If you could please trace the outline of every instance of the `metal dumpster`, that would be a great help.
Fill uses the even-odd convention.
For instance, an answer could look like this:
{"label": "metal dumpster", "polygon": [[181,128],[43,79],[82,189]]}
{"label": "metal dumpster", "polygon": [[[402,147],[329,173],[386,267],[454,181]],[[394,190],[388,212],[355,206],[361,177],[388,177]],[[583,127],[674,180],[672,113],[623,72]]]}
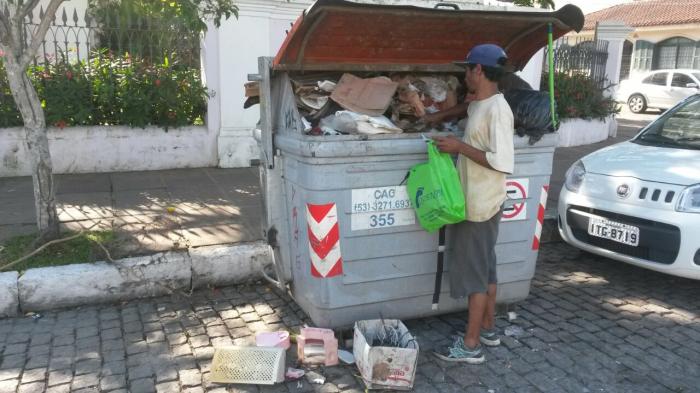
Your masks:
{"label": "metal dumpster", "polygon": [[[555,38],[583,26],[583,15],[577,7],[567,6],[556,12],[533,12],[434,9],[405,6],[366,5],[335,0],[320,0],[296,21],[276,58],[259,58],[260,104],[261,177],[267,240],[275,251],[274,269],[280,285],[286,287],[317,326],[333,328],[349,327],[355,320],[375,318],[411,318],[466,309],[468,302],[449,298],[449,257],[445,261],[441,298],[438,311],[431,308],[439,246],[437,234],[426,233],[418,224],[404,186],[400,185],[410,167],[427,159],[425,144],[417,134],[316,136],[305,136],[289,76],[319,72],[384,73],[402,71],[464,75],[451,61],[462,59],[470,47],[478,43],[493,42],[505,48],[514,67],[519,70],[546,42],[547,23],[553,23]],[[538,244],[536,238],[550,175],[557,135],[549,134],[532,146],[526,138],[515,137],[515,172],[508,180],[508,198],[497,244],[499,286],[498,302],[511,303],[527,297],[535,268]]]}

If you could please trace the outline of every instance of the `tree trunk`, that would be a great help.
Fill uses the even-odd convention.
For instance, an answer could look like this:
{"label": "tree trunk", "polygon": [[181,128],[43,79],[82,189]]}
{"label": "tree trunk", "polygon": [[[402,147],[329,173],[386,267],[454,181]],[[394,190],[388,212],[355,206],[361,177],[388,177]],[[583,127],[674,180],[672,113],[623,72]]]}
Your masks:
{"label": "tree trunk", "polygon": [[39,97],[26,72],[20,68],[14,56],[5,56],[8,81],[16,104],[23,118],[25,135],[28,152],[31,159],[31,164],[37,224],[41,237],[45,240],[57,237],[59,232],[59,223],[56,206],[55,193],[55,185],[53,179],[53,170],[49,148],[45,118]]}

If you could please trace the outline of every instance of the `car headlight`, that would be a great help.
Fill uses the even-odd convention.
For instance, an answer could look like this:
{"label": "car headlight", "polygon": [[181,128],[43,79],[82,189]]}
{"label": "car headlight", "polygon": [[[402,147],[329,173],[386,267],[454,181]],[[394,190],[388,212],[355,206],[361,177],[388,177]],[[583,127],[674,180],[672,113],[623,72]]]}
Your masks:
{"label": "car headlight", "polygon": [[690,186],[681,192],[680,196],[677,203],[676,210],[680,212],[700,213],[700,184],[695,184],[697,185]]}
{"label": "car headlight", "polygon": [[565,186],[569,191],[574,192],[578,192],[581,185],[584,179],[586,172],[585,168],[582,162],[579,160],[570,167],[567,171],[565,177]]}

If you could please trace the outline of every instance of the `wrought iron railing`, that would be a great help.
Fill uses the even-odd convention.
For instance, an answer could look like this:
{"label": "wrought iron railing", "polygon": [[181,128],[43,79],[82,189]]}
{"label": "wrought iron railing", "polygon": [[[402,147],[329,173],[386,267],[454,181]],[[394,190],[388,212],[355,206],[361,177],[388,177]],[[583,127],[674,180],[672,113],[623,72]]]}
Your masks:
{"label": "wrought iron railing", "polygon": [[557,73],[585,75],[598,82],[601,86],[605,83],[606,77],[606,67],[608,56],[608,41],[566,37],[562,37],[554,43],[554,68]]}
{"label": "wrought iron railing", "polygon": [[[89,67],[90,59],[108,53],[119,55],[129,54],[152,62],[162,62],[165,57],[175,56],[179,63],[198,69],[200,62],[200,43],[198,34],[189,32],[176,21],[163,22],[152,18],[120,14],[103,10],[98,15],[88,10],[69,9],[65,7],[56,16],[45,37],[35,60],[36,64],[48,63],[63,57],[71,61],[84,61]],[[25,19],[25,39],[27,43],[44,15],[44,10],[42,6]]]}

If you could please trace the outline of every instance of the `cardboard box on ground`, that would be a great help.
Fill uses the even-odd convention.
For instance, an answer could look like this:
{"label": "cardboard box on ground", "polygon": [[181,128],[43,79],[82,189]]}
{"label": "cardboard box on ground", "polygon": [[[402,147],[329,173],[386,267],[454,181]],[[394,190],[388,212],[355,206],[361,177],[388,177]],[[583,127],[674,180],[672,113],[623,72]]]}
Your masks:
{"label": "cardboard box on ground", "polygon": [[353,351],[357,365],[368,389],[384,389],[407,390],[412,389],[416,371],[419,348],[418,342],[403,323],[399,320],[390,320],[369,320],[356,322],[354,330]]}

